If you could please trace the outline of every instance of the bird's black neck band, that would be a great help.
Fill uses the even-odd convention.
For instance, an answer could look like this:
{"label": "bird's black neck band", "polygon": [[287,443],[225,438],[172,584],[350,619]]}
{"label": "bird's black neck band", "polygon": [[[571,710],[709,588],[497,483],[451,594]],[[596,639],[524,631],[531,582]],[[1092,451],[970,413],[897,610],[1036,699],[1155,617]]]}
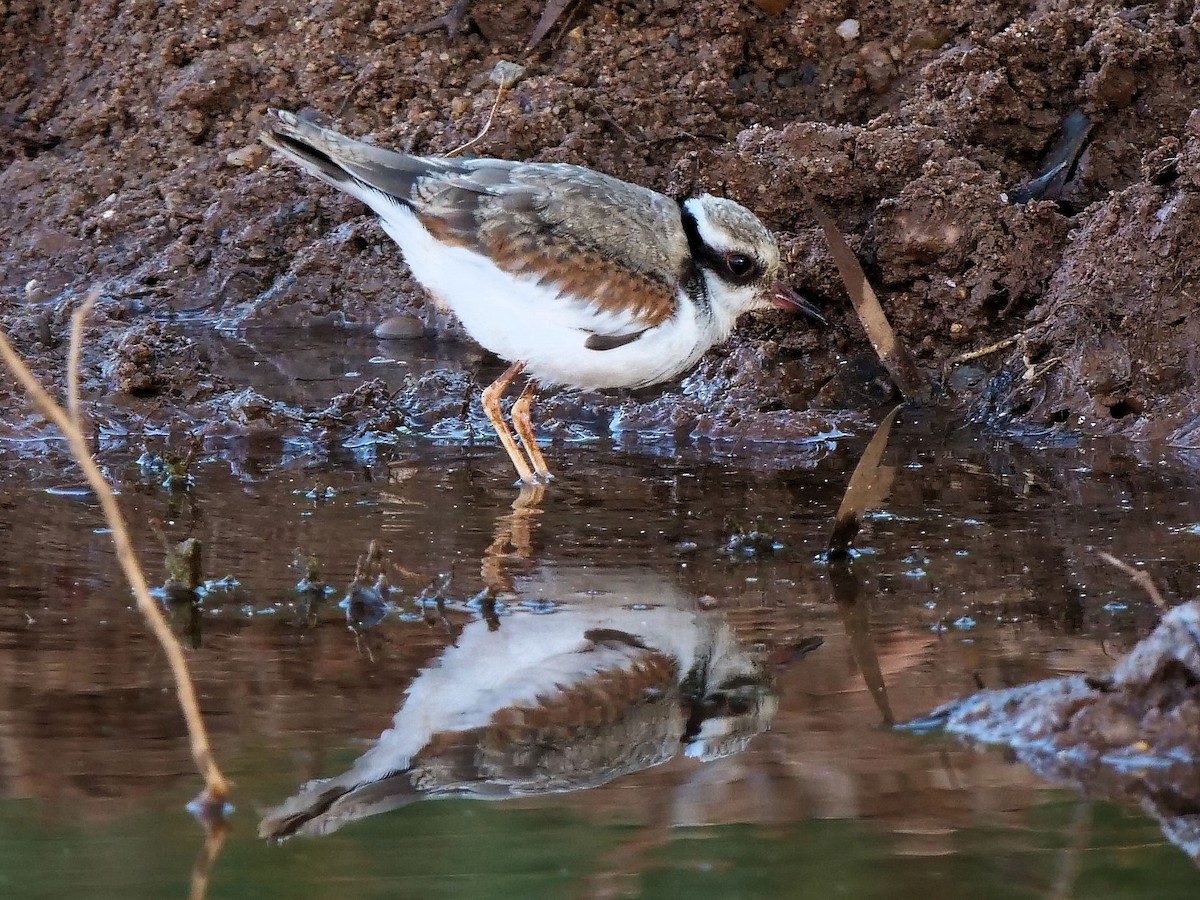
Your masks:
{"label": "bird's black neck band", "polygon": [[680,280],[689,295],[702,309],[707,310],[710,306],[708,298],[707,289],[702,268],[711,266],[715,254],[704,242],[699,232],[698,224],[694,215],[683,203],[679,203],[682,226],[689,246],[689,255],[685,263],[685,269],[680,275]]}

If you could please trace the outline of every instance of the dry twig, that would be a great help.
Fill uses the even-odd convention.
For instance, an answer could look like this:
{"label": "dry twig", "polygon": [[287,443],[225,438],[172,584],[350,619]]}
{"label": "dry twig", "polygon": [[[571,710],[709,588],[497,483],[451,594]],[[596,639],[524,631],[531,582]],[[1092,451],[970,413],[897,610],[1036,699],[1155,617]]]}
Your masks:
{"label": "dry twig", "polygon": [[574,0],[547,0],[541,16],[526,46],[526,50],[532,50],[542,41],[572,2]]}
{"label": "dry twig", "polygon": [[1130,577],[1133,582],[1145,591],[1155,606],[1164,611],[1170,608],[1158,589],[1149,573],[1145,571],[1136,569],[1128,564],[1105,551],[1097,551],[1097,555],[1105,562],[1115,567]]}
{"label": "dry twig", "polygon": [[954,366],[983,357],[1010,347],[1018,342],[1020,336],[1010,337],[973,351],[969,351],[952,358],[948,361],[947,366]]}
{"label": "dry twig", "polygon": [[895,468],[880,465],[889,440],[891,430],[903,404],[898,404],[888,414],[880,424],[864,451],[853,473],[835,517],[834,524],[827,548],[827,555],[830,560],[845,559],[849,554],[851,544],[861,525],[862,516],[871,505],[879,503],[890,489]]}
{"label": "dry twig", "polygon": [[487,134],[491,127],[496,113],[506,88],[505,83],[501,83],[497,88],[497,93],[487,119],[481,131],[473,138],[446,153],[444,158],[450,158],[458,155],[477,143]]}
{"label": "dry twig", "polygon": [[912,358],[893,330],[859,262],[834,222],[818,204],[806,188],[802,187],[804,197],[825,235],[832,256],[858,316],[876,353],[896,386],[905,399],[922,400],[928,397],[929,385],[919,372]]}
{"label": "dry twig", "polygon": [[98,498],[115,546],[119,563],[134,593],[138,606],[165,652],[175,681],[176,691],[189,732],[192,756],[207,786],[197,801],[203,807],[221,807],[229,792],[229,785],[216,765],[183,652],[165,619],[152,597],[114,493],[92,456],[80,426],[77,367],[81,352],[83,323],[99,292],[96,288],[72,317],[69,357],[72,368],[68,381],[67,411],[49,395],[14,349],[4,333],[0,331],[0,358],[27,392],[38,411],[57,426],[66,439],[72,454]]}

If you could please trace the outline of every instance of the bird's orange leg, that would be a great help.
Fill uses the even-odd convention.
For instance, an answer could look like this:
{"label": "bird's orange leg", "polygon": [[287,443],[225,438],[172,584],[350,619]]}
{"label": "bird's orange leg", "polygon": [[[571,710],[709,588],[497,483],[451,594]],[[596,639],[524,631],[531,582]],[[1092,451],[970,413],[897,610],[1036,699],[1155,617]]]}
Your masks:
{"label": "bird's orange leg", "polygon": [[536,380],[530,379],[525,388],[511,409],[511,416],[514,427],[520,438],[536,474],[543,481],[550,481],[553,477],[549,470],[545,459],[537,444],[531,420],[533,404],[538,386]]}
{"label": "bird's orange leg", "polygon": [[524,369],[524,363],[519,361],[513,363],[507,370],[482,392],[481,399],[482,406],[509,457],[517,471],[520,481],[529,484],[536,483],[535,475],[504,420],[500,405],[500,400],[511,384]]}

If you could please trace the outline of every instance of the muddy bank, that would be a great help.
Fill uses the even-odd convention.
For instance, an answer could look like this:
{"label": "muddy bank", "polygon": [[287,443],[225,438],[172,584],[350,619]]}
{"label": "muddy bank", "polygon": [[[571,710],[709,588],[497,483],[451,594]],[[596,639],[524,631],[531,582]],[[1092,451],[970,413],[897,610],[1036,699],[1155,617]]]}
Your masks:
{"label": "muddy bank", "polygon": [[1168,837],[1200,862],[1200,787],[1197,751],[1200,719],[1200,602],[1193,601],[1170,611],[1156,630],[1107,673],[1052,679],[1010,689],[988,691],[942,706],[917,726],[939,724],[948,732],[973,741],[1010,746],[1019,758],[1045,779],[1073,785],[1087,794],[1133,802],[1160,820]]}
{"label": "muddy bank", "polygon": [[[442,340],[459,339],[456,326],[427,305],[394,247],[356,204],[271,161],[253,137],[266,107],[315,108],[335,116],[339,129],[423,153],[443,153],[478,134],[496,97],[489,75],[498,60],[521,61],[526,75],[502,100],[479,154],[585,164],[682,196],[705,189],[729,195],[756,209],[781,238],[796,285],[828,310],[833,325],[821,333],[774,314],[745,323],[734,343],[707,359],[691,383],[650,404],[626,399],[625,421],[689,435],[740,427],[739,440],[818,433],[829,409],[874,409],[887,395],[799,189],[805,183],[835,214],[878,286],[894,322],[948,402],[987,422],[1165,439],[1180,447],[1200,446],[1198,200],[1200,183],[1200,20],[1192,4],[1039,3],[1023,10],[987,2],[865,4],[849,28],[843,3],[778,4],[678,3],[583,4],[533,52],[524,51],[542,4],[476,0],[457,35],[407,33],[450,4],[398,6],[353,0],[298,7],[227,1],[199,10],[138,1],[74,9],[10,0],[0,5],[0,321],[47,377],[61,377],[65,312],[97,280],[107,284],[85,369],[102,413],[189,408],[215,421],[245,416],[244,393],[166,320],[171,314],[229,326],[326,324],[367,329],[400,312]],[[1015,204],[1008,193],[1041,174],[1063,121],[1075,109],[1093,123],[1080,154],[1045,199]],[[1011,339],[1003,349],[953,367],[955,356]],[[741,386],[738,402],[711,408]]]}

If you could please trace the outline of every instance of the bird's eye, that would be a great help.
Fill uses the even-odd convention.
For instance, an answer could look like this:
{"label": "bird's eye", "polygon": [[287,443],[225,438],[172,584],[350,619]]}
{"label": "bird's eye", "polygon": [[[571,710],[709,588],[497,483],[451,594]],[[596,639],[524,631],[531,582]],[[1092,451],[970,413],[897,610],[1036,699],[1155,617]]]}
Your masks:
{"label": "bird's eye", "polygon": [[754,260],[750,257],[744,254],[738,253],[730,253],[725,258],[725,266],[730,275],[738,279],[743,278],[750,274],[754,268]]}

